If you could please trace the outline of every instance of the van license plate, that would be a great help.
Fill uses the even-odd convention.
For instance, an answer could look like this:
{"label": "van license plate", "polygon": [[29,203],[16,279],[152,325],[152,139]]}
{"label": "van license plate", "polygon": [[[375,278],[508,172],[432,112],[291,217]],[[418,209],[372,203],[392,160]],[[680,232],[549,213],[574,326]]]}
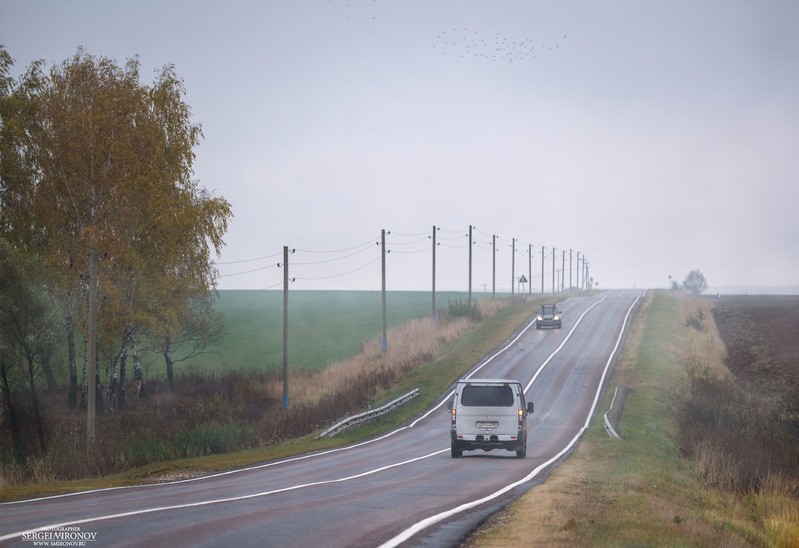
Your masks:
{"label": "van license plate", "polygon": [[477,421],[475,424],[476,428],[482,430],[494,430],[498,428],[498,421]]}

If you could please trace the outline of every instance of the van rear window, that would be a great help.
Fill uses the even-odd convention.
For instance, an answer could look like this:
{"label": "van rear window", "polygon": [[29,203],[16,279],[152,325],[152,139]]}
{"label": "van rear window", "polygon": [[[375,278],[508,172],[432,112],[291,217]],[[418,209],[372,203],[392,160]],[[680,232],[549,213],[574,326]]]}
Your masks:
{"label": "van rear window", "polygon": [[510,386],[506,385],[494,385],[484,386],[466,385],[463,389],[461,396],[461,404],[465,406],[494,406],[509,407],[514,405],[514,395]]}

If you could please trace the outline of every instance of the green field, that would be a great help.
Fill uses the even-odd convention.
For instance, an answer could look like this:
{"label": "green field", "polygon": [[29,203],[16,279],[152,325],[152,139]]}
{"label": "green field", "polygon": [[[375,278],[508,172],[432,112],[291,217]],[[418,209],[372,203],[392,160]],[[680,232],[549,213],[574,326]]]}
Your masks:
{"label": "green field", "polygon": [[[359,352],[364,341],[382,338],[382,304],[381,293],[377,291],[290,291],[289,296],[289,336],[288,353],[290,366],[302,368],[322,368],[333,362],[350,357]],[[283,353],[283,291],[227,290],[220,292],[215,307],[224,315],[225,337],[205,353],[187,362],[178,364],[179,369],[189,363],[194,370],[215,371],[234,369],[278,369],[282,367]],[[389,327],[400,325],[412,319],[429,316],[432,312],[432,294],[427,292],[387,292],[387,322]],[[436,292],[436,306],[439,310],[446,309],[448,302],[463,301],[467,298],[466,292]],[[156,374],[160,371],[161,361],[156,360]],[[473,294],[475,299],[491,295]]]}

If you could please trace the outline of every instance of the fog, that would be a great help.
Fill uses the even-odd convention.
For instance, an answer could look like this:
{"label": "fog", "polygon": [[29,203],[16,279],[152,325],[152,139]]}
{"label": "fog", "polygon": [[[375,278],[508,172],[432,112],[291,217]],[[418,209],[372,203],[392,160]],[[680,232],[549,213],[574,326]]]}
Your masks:
{"label": "fog", "polygon": [[387,229],[387,288],[428,290],[432,282],[431,228],[437,225],[436,282],[438,290],[467,290],[469,225],[473,226],[473,291],[491,291],[495,252],[497,291],[510,291],[512,278],[529,277],[534,291],[541,291],[541,246],[544,250],[544,289],[552,290],[552,247],[556,249],[555,272],[566,265],[565,284],[576,283],[576,252],[587,259],[598,287],[666,287],[670,276],[680,282],[691,269],[700,268],[712,287],[799,286],[799,223],[797,219],[799,160],[799,4],[790,1],[542,2],[328,0],[219,3],[203,1],[114,3],[0,0],[0,38],[21,71],[36,58],[53,64],[71,57],[82,44],[89,53],[123,61],[138,54],[147,82],[156,69],[172,62],[184,82],[195,122],[203,125],[204,140],[196,150],[195,175],[200,184],[231,201],[234,213],[219,265],[221,289],[278,288],[282,283],[283,245],[295,250],[288,260],[293,289],[380,289],[380,234]]}

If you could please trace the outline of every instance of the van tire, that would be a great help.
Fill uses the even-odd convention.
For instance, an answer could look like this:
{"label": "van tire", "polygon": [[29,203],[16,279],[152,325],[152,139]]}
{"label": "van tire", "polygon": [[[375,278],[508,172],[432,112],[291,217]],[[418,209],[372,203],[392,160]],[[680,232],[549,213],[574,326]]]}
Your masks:
{"label": "van tire", "polygon": [[517,458],[525,458],[526,456],[526,446],[522,446],[522,447],[516,449],[516,454]]}
{"label": "van tire", "polygon": [[459,447],[453,442],[451,444],[451,457],[454,458],[458,458],[462,457],[462,449]]}

